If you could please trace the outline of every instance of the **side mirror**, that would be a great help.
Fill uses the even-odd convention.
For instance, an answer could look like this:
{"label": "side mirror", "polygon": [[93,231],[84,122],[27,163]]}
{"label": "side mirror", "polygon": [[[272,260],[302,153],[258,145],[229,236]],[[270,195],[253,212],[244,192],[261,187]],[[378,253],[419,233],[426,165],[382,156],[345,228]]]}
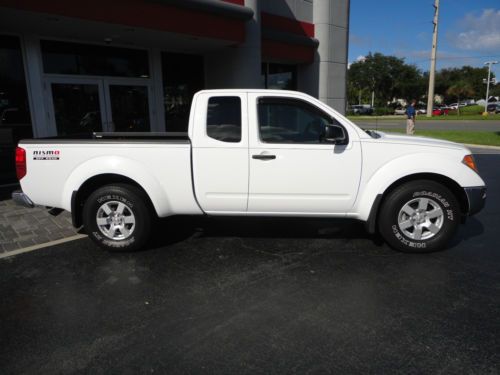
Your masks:
{"label": "side mirror", "polygon": [[348,136],[346,131],[343,126],[333,124],[331,125],[327,125],[325,129],[325,141],[333,143],[337,145],[344,145],[348,144]]}

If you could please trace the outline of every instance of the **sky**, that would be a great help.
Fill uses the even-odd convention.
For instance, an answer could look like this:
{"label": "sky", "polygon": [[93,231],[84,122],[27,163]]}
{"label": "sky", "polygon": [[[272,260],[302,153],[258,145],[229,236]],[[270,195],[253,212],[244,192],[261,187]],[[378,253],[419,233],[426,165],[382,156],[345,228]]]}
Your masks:
{"label": "sky", "polygon": [[[430,69],[430,52],[432,44],[432,22],[434,14],[434,0],[351,0],[350,7],[349,64],[369,53],[379,52],[404,58],[406,62],[416,64],[423,72]],[[440,0],[438,38],[437,69],[467,65],[482,67],[485,61],[494,60],[500,61],[500,0]],[[500,63],[493,67],[496,76],[500,78]]]}

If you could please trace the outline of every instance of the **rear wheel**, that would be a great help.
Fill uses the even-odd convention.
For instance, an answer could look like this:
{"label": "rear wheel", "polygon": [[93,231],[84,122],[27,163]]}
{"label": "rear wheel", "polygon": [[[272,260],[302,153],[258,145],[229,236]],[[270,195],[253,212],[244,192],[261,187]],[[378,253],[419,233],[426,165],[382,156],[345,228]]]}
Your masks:
{"label": "rear wheel", "polygon": [[406,183],[397,188],[386,196],[382,205],[378,221],[379,232],[392,248],[405,252],[430,252],[440,250],[445,247],[456,231],[460,220],[460,209],[457,200],[452,192],[444,186],[436,182],[428,180],[419,180]]}
{"label": "rear wheel", "polygon": [[123,184],[103,186],[91,194],[84,204],[83,213],[83,223],[89,237],[102,248],[111,251],[131,251],[139,249],[145,245],[151,235],[152,219],[151,213],[148,203],[148,199],[144,192],[134,186]]}

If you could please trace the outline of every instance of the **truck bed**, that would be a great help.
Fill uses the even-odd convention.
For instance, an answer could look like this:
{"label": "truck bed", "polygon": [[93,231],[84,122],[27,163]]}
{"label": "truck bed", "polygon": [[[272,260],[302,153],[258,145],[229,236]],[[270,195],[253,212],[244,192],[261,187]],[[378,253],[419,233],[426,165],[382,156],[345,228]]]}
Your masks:
{"label": "truck bed", "polygon": [[96,132],[91,134],[83,134],[64,136],[51,137],[32,139],[24,139],[20,142],[26,144],[52,144],[56,143],[60,144],[91,143],[121,143],[125,142],[138,143],[152,142],[167,143],[185,143],[189,144],[190,140],[187,132]]}
{"label": "truck bed", "polygon": [[161,217],[177,212],[200,213],[194,197],[191,170],[191,143],[187,133],[95,133],[86,135],[65,137],[57,137],[23,140],[18,145],[26,151],[27,174],[21,181],[21,187],[36,204],[71,210],[71,198],[73,191],[77,190],[90,179],[97,176],[114,175],[130,179],[141,186],[151,198],[157,214]]}

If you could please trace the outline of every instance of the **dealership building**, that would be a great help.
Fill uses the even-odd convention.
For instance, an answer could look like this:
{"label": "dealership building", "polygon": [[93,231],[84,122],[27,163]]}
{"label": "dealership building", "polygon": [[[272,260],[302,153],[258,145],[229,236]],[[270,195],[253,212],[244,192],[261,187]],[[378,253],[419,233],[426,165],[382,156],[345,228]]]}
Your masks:
{"label": "dealership building", "polygon": [[224,88],[265,88],[298,90],[309,93],[343,113],[346,102],[346,79],[349,14],[349,0],[90,0],[82,1],[48,0],[0,0],[0,179],[0,185],[13,182],[12,147],[20,137],[68,136],[95,131],[185,131],[192,96],[197,90]]}

